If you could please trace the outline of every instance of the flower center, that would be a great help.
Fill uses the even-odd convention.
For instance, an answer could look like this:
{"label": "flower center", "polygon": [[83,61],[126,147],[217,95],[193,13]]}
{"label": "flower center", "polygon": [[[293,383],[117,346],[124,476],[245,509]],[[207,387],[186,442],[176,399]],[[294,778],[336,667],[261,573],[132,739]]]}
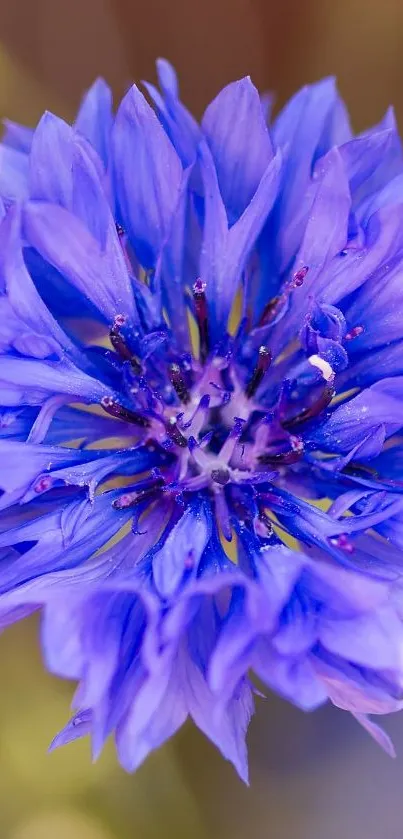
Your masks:
{"label": "flower center", "polygon": [[[205,284],[199,279],[193,286],[193,309],[199,338],[199,357],[179,353],[171,343],[169,330],[165,327],[148,336],[146,350],[136,344],[136,332],[123,315],[116,316],[109,332],[115,360],[120,364],[122,385],[119,397],[105,396],[101,404],[106,413],[132,426],[136,443],[161,454],[160,466],[123,493],[113,504],[118,509],[130,507],[146,508],[150,503],[168,493],[180,503],[189,492],[207,493],[213,502],[224,534],[231,538],[230,514],[254,506],[254,516],[259,531],[270,532],[271,525],[265,513],[264,486],[284,480],[288,467],[297,465],[305,451],[299,427],[322,412],[334,396],[332,371],[324,368],[325,362],[310,360],[317,367],[313,387],[300,387],[298,382],[282,380],[279,364],[266,344],[255,347],[250,343],[245,357],[245,324],[241,323],[235,336],[226,335],[221,347],[211,347]],[[269,324],[281,302],[279,298],[266,307],[262,320]],[[301,269],[289,284],[290,289],[301,285],[307,269]]]}

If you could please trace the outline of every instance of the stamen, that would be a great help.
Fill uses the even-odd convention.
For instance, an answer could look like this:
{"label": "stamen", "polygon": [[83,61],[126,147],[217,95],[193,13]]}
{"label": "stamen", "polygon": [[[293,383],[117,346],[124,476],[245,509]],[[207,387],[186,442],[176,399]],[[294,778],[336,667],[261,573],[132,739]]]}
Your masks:
{"label": "stamen", "polygon": [[285,303],[288,296],[293,289],[301,287],[307,274],[309,269],[308,266],[304,266],[296,271],[291,280],[284,288],[281,294],[272,298],[266,305],[259,320],[258,326],[262,326],[268,324],[276,317],[281,306]]}
{"label": "stamen", "polygon": [[254,528],[256,535],[262,538],[267,538],[273,535],[273,526],[271,521],[268,516],[264,510],[260,510],[258,514],[254,520]]}
{"label": "stamen", "polygon": [[214,482],[222,486],[228,483],[230,476],[229,470],[222,468],[217,469],[213,469],[211,472],[211,477]]}
{"label": "stamen", "polygon": [[177,445],[183,448],[187,447],[188,443],[187,439],[181,432],[178,426],[176,417],[171,416],[166,424],[166,429],[169,436],[172,441]]}
{"label": "stamen", "polygon": [[328,407],[335,394],[335,388],[328,384],[323,390],[318,399],[309,407],[305,408],[293,417],[281,420],[283,428],[287,429],[313,418],[317,416]]}
{"label": "stamen", "polygon": [[140,414],[129,409],[121,405],[111,396],[106,396],[101,399],[101,405],[104,411],[111,416],[121,419],[125,421],[139,426],[145,428],[149,427],[149,420]]}
{"label": "stamen", "polygon": [[253,397],[262,381],[265,374],[269,368],[272,358],[271,352],[266,346],[262,345],[259,349],[259,354],[257,364],[250,380],[245,390],[245,394],[248,400]]}
{"label": "stamen", "polygon": [[291,449],[283,452],[277,452],[263,454],[258,459],[261,464],[280,464],[289,465],[298,462],[304,453],[304,444],[301,438],[290,436]]}
{"label": "stamen", "polygon": [[52,485],[53,481],[51,476],[45,475],[40,477],[37,481],[34,486],[34,491],[39,494],[48,491]]}
{"label": "stamen", "polygon": [[112,326],[109,333],[110,340],[113,347],[123,360],[129,361],[137,375],[141,374],[142,370],[141,366],[127,345],[125,340],[121,333],[121,328],[126,322],[126,318],[122,315],[116,315]]}
{"label": "stamen", "polygon": [[308,362],[319,370],[326,381],[332,383],[334,379],[335,375],[334,371],[329,362],[317,354],[313,354],[308,358]]}
{"label": "stamen", "polygon": [[364,330],[363,326],[358,325],[358,326],[353,327],[345,336],[345,341],[350,341],[362,334]]}
{"label": "stamen", "polygon": [[207,358],[209,350],[208,316],[208,309],[205,291],[206,285],[200,278],[194,283],[193,290],[193,295],[197,325],[198,325],[200,345],[200,359],[203,365]]}
{"label": "stamen", "polygon": [[350,554],[354,553],[354,546],[352,542],[348,539],[347,535],[342,533],[339,536],[330,538],[331,544],[342,550],[347,553]]}
{"label": "stamen", "polygon": [[180,400],[186,405],[190,400],[190,394],[185,381],[184,377],[180,368],[178,364],[174,363],[169,366],[169,374],[170,380]]}
{"label": "stamen", "polygon": [[112,503],[113,508],[119,510],[134,507],[145,501],[150,500],[162,491],[163,484],[163,480],[159,480],[153,485],[145,489],[139,491],[135,490],[131,492],[124,493]]}
{"label": "stamen", "polygon": [[245,422],[242,418],[236,417],[234,419],[234,424],[223,445],[220,451],[220,460],[225,463],[229,463],[230,460],[234,453],[234,451],[244,430]]}
{"label": "stamen", "polygon": [[304,266],[296,271],[292,278],[290,285],[290,288],[294,288],[301,287],[308,272],[308,266]]}
{"label": "stamen", "polygon": [[274,319],[278,312],[280,305],[285,301],[285,297],[282,295],[280,296],[276,296],[270,299],[264,308],[258,324],[259,327],[263,326],[269,323]]}

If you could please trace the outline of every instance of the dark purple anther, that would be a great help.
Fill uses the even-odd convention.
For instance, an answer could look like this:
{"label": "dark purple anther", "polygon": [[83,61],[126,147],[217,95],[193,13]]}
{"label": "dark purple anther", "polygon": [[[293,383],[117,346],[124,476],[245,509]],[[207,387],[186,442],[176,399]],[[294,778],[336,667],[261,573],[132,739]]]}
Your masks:
{"label": "dark purple anther", "polygon": [[330,543],[347,553],[350,554],[354,553],[354,546],[348,538],[346,534],[342,533],[339,536],[330,538]]}
{"label": "dark purple anther", "polygon": [[255,369],[249,382],[245,390],[245,394],[248,399],[252,398],[255,394],[265,375],[270,365],[272,358],[270,350],[265,346],[260,346],[259,351],[258,360]]}
{"label": "dark purple anther", "polygon": [[47,491],[51,488],[53,481],[50,476],[44,475],[38,479],[34,486],[34,491],[39,494]]}
{"label": "dark purple anther", "polygon": [[149,424],[148,419],[140,414],[129,409],[121,405],[111,396],[104,396],[101,401],[101,405],[104,411],[109,415],[144,428],[148,428]]}
{"label": "dark purple anther", "polygon": [[129,361],[134,370],[137,375],[140,375],[142,371],[141,366],[137,360],[133,355],[124,338],[121,333],[121,328],[126,324],[126,319],[124,315],[119,314],[115,316],[114,321],[109,333],[109,337],[112,345],[115,350],[124,361]]}
{"label": "dark purple anther", "polygon": [[230,478],[230,474],[227,468],[220,468],[219,469],[215,469],[211,471],[211,477],[214,482],[218,484],[223,486],[227,484]]}
{"label": "dark purple anther", "polygon": [[193,295],[196,319],[199,333],[200,349],[200,359],[203,365],[207,359],[209,348],[208,319],[208,312],[207,301],[205,292],[206,288],[206,284],[200,279],[197,279],[193,286]]}
{"label": "dark purple anther", "polygon": [[181,432],[178,426],[176,418],[172,415],[166,423],[166,428],[168,435],[173,442],[180,447],[183,448],[187,447],[188,443],[187,439]]}
{"label": "dark purple anther", "polygon": [[271,298],[266,305],[259,320],[258,326],[260,327],[269,323],[275,318],[281,305],[286,299],[284,295],[282,295]]}
{"label": "dark purple anther", "polygon": [[302,410],[294,416],[281,421],[282,427],[288,429],[300,424],[317,416],[324,410],[327,408],[335,394],[335,388],[331,385],[326,385],[319,397],[312,405]]}
{"label": "dark purple anther", "polygon": [[308,272],[308,267],[304,266],[297,271],[293,276],[291,283],[291,287],[294,288],[301,287]]}
{"label": "dark purple anther", "polygon": [[169,368],[169,374],[170,380],[181,402],[187,404],[190,400],[190,394],[185,381],[182,371],[177,363],[172,363]]}
{"label": "dark purple anther", "polygon": [[266,538],[270,537],[273,533],[273,526],[271,521],[268,516],[264,510],[260,510],[258,515],[254,521],[254,528],[257,535],[262,538]]}
{"label": "dark purple anther", "polygon": [[162,489],[163,481],[159,481],[147,488],[142,490],[135,490],[130,492],[124,493],[112,503],[113,509],[121,510],[134,507],[145,501],[150,501],[160,493]]}
{"label": "dark purple anther", "polygon": [[364,330],[363,326],[355,326],[345,335],[345,339],[346,341],[350,341],[362,334]]}

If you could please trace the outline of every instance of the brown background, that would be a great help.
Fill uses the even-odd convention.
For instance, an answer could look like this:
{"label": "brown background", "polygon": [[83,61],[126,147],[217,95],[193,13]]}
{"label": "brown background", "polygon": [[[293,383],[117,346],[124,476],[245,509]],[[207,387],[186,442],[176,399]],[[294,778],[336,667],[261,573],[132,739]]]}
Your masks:
{"label": "brown background", "polygon": [[[1,689],[0,696],[0,839],[299,839],[403,839],[402,756],[395,763],[383,755],[348,716],[329,708],[308,716],[273,698],[261,703],[250,731],[251,789],[245,789],[207,741],[189,726],[148,761],[133,778],[124,774],[117,764],[111,747],[96,766],[91,766],[88,744],[75,744],[49,757],[45,750],[55,731],[66,721],[73,688],[44,674],[40,659],[35,621],[11,629],[0,640]],[[260,88],[276,91],[280,104],[299,86],[327,74],[336,74],[358,129],[378,120],[392,101],[403,119],[403,0],[282,0],[276,4],[271,0],[125,0],[0,0],[0,114],[33,123],[46,106],[71,119],[83,89],[100,73],[108,79],[118,95],[132,79],[154,78],[153,58],[162,54],[174,62],[181,76],[183,98],[198,114],[219,88],[229,80],[250,73]],[[403,716],[387,720],[386,724],[403,756]]]}
{"label": "brown background", "polygon": [[[118,93],[133,78],[152,77],[154,57],[163,55],[174,62],[181,76],[184,98],[198,113],[223,83],[249,73],[258,86],[276,91],[281,102],[303,83],[327,74],[336,74],[358,126],[377,120],[391,101],[403,111],[402,59],[403,33],[403,3],[399,0],[282,0],[206,0],[14,0],[0,0],[0,38],[11,57],[25,72],[31,84],[33,80],[47,92],[47,101],[62,102],[65,112],[72,114],[83,87],[88,86],[97,74],[104,74]],[[19,94],[7,103],[13,113],[35,113],[35,102],[25,100],[22,87]]]}

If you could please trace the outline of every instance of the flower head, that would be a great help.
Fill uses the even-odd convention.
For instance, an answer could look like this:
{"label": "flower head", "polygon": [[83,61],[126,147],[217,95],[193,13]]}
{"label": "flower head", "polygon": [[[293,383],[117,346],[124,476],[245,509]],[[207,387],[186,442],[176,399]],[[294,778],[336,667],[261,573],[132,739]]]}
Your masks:
{"label": "flower head", "polygon": [[332,79],[301,90],[268,128],[262,99],[248,78],[227,86],[208,107],[199,127],[180,101],[174,70],[161,60],[158,65],[160,91],[147,84],[153,108],[134,85],[113,116],[109,89],[98,81],[86,96],[73,128],[47,112],[34,132],[9,123],[0,153],[1,358],[0,618],[3,626],[42,607],[44,657],[51,672],[79,681],[72,722],[56,737],[56,745],[90,732],[95,755],[114,731],[121,763],[131,771],[190,716],[246,779],[245,734],[254,706],[254,678],[307,711],[329,700],[352,713],[390,753],[394,747],[368,715],[398,710],[403,700],[402,554],[403,536],[402,426],[403,368],[403,159],[392,113],[373,129],[355,138]]}

